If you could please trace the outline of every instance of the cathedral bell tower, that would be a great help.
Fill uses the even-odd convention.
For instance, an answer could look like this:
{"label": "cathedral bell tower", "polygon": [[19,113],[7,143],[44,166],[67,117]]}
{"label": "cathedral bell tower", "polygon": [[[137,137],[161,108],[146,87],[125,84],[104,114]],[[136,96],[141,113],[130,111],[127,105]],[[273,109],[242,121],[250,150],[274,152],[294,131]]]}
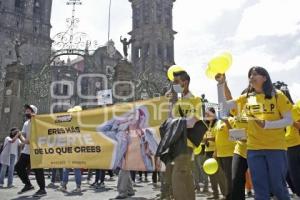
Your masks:
{"label": "cathedral bell tower", "polygon": [[[131,52],[131,60],[135,71],[137,75],[149,76],[145,82],[154,81],[157,88],[162,88],[162,84],[166,84],[166,69],[170,66],[174,64],[174,36],[176,33],[173,29],[172,13],[174,0],[129,0],[132,5],[132,30],[130,33],[132,41]],[[163,91],[147,91],[150,96],[154,93],[160,93]],[[148,90],[151,86],[144,86],[144,90]]]}

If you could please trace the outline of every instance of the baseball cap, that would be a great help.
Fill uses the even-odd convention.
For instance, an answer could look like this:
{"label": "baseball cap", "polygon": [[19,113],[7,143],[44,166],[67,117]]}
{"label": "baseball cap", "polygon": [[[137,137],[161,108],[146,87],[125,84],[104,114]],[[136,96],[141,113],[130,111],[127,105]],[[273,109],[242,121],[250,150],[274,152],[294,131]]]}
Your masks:
{"label": "baseball cap", "polygon": [[30,109],[33,113],[37,114],[38,109],[37,108],[37,107],[33,105],[25,104],[24,106],[25,110],[26,108]]}

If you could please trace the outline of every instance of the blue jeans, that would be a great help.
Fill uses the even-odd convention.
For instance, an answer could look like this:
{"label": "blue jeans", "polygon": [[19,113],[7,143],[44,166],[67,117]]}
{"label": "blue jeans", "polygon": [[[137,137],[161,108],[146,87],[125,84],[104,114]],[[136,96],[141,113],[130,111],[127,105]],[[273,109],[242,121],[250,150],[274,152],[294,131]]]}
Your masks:
{"label": "blue jeans", "polygon": [[270,200],[270,193],[274,194],[278,199],[283,200],[290,200],[289,192],[286,185],[287,165],[287,160],[286,151],[282,150],[248,150],[248,154],[247,158],[252,180],[255,193],[255,200]]}
{"label": "blue jeans", "polygon": [[[77,168],[75,170],[74,168],[75,180],[77,187],[80,187],[81,185],[81,170]],[[70,169],[64,169],[63,172],[63,184],[67,185],[68,181],[69,173]]]}
{"label": "blue jeans", "polygon": [[12,186],[13,182],[13,177],[14,173],[15,163],[16,156],[14,154],[10,154],[10,166],[6,165],[2,165],[0,175],[0,184],[4,185],[4,179],[8,168],[8,187]]}

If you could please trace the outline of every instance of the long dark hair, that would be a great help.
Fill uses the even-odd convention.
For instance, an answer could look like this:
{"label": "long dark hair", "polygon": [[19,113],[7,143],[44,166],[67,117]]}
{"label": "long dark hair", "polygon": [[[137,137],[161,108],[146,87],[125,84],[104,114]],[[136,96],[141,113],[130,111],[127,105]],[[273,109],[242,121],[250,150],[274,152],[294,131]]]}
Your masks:
{"label": "long dark hair", "polygon": [[[272,83],[270,76],[268,72],[265,68],[257,66],[251,67],[248,73],[248,79],[249,79],[253,71],[258,72],[256,73],[262,76],[266,77],[266,80],[263,85],[263,90],[266,99],[271,99],[275,94],[275,90]],[[247,98],[249,95],[249,93],[255,92],[254,87],[253,89],[249,83],[247,94]]]}
{"label": "long dark hair", "polygon": [[[210,107],[206,109],[214,114],[216,114],[216,109],[215,111],[214,107]],[[217,119],[214,119],[211,124],[211,127],[213,127],[217,121]],[[206,120],[206,123],[208,124],[211,122],[208,120]]]}
{"label": "long dark hair", "polygon": [[293,105],[294,103],[294,102],[290,94],[288,87],[288,85],[283,82],[279,81],[278,81],[274,83],[273,82],[273,86],[277,89],[281,91],[281,92],[285,94],[285,95]]}
{"label": "long dark hair", "polygon": [[17,127],[12,127],[14,128],[11,128],[9,137],[12,139],[13,139],[19,130]]}

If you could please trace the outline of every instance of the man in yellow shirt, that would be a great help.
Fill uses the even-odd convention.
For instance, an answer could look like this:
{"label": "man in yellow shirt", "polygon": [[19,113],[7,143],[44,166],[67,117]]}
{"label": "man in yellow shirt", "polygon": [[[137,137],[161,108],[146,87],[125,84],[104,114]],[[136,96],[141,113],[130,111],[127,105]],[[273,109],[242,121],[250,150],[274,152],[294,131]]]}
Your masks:
{"label": "man in yellow shirt", "polygon": [[[189,141],[187,141],[188,149],[187,147],[187,152],[176,157],[174,161],[174,165],[172,175],[172,184],[173,194],[175,199],[187,199],[194,200],[195,198],[194,184],[192,174],[191,158],[193,150],[193,144]],[[174,73],[174,83],[173,87],[176,93],[181,96],[180,100],[176,102],[173,112],[173,116],[177,117],[183,115],[188,115],[193,109],[189,103],[191,99],[194,99],[194,97],[189,90],[190,76],[184,71],[178,73]],[[193,127],[193,124],[197,121],[193,118],[189,118],[191,119],[187,119],[187,127]]]}
{"label": "man in yellow shirt", "polygon": [[[193,182],[191,161],[193,149],[195,145],[199,145],[202,139],[204,134],[207,129],[202,121],[200,121],[201,106],[201,102],[200,98],[194,97],[189,90],[190,77],[187,72],[183,71],[174,73],[173,90],[177,94],[179,98],[173,102],[172,113],[171,117],[179,118],[182,117],[186,119],[187,135],[187,148],[183,150],[184,152],[177,156],[174,160],[174,164],[172,172],[172,183],[173,195],[175,199],[187,199],[191,200],[195,199],[194,182]],[[165,95],[171,99],[174,99],[174,92],[172,93]]]}

